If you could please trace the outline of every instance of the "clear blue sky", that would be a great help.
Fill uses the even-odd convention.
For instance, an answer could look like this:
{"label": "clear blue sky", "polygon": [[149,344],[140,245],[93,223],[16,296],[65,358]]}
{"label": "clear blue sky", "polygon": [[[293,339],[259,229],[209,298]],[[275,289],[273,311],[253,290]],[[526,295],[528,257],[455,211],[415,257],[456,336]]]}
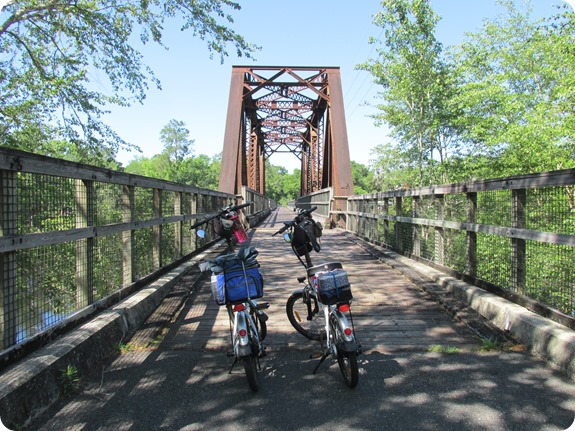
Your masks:
{"label": "clear blue sky", "polygon": [[[354,70],[355,65],[364,61],[374,54],[373,45],[368,44],[369,36],[379,37],[381,30],[372,24],[372,16],[381,8],[378,0],[345,1],[341,0],[239,0],[242,9],[233,13],[235,21],[233,28],[248,40],[262,48],[255,56],[258,61],[235,57],[233,50],[222,65],[218,57],[211,60],[204,42],[189,32],[180,32],[177,24],[170,22],[173,27],[167,29],[165,37],[169,50],[153,46],[145,47],[142,51],[148,64],[162,82],[162,91],[151,88],[143,105],[137,104],[129,108],[115,108],[106,120],[125,140],[141,147],[144,156],[150,157],[162,151],[159,135],[160,129],[172,119],[184,121],[194,142],[195,155],[206,154],[212,156],[222,151],[232,65],[293,66],[339,66],[341,71],[351,159],[364,165],[369,163],[371,149],[377,145],[389,141],[385,127],[375,127],[368,115],[375,113],[374,108],[363,105],[373,100],[378,88],[372,84],[369,73]],[[483,19],[503,12],[494,0],[432,0],[433,8],[442,18],[438,26],[437,38],[446,46],[463,41],[464,33],[479,29]],[[564,4],[563,0],[532,0],[535,18],[552,15],[558,11],[553,5]],[[291,154],[277,155],[271,157],[271,164],[284,166],[290,170],[300,166],[298,160]],[[125,165],[138,153],[120,153],[119,160]]]}

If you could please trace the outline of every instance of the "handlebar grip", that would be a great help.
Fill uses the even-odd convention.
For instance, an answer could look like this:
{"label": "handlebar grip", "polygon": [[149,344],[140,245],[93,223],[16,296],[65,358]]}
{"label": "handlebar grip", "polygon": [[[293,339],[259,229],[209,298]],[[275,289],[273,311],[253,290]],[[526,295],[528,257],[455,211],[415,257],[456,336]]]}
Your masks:
{"label": "handlebar grip", "polygon": [[291,225],[285,225],[276,232],[271,236],[274,236],[281,233],[285,232],[290,226]]}
{"label": "handlebar grip", "polygon": [[246,207],[250,206],[254,203],[250,202],[245,203],[240,205],[238,205],[234,207],[236,211],[237,210],[242,209]]}
{"label": "handlebar grip", "polygon": [[190,229],[194,229],[206,223],[207,223],[208,220],[206,219],[204,219],[190,226]]}

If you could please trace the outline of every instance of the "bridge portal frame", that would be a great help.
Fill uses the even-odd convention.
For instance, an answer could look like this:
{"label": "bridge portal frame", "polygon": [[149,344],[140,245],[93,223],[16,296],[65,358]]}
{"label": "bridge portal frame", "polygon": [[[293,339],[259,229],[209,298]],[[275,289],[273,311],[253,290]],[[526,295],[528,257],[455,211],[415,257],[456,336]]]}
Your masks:
{"label": "bridge portal frame", "polygon": [[275,153],[292,153],[301,160],[301,180],[300,195],[304,196],[327,187],[333,187],[337,196],[353,195],[353,183],[339,67],[233,66],[230,89],[222,158],[222,166],[218,191],[237,194],[244,185],[265,195],[265,160]]}

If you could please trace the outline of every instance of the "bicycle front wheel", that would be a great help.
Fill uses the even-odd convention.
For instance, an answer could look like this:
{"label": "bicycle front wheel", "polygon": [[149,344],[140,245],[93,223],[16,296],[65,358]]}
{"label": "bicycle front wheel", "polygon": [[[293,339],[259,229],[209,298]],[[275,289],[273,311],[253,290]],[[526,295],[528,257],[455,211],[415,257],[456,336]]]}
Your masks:
{"label": "bicycle front wheel", "polygon": [[244,368],[250,389],[254,392],[257,392],[259,388],[259,381],[257,371],[257,361],[256,356],[253,354],[246,356],[242,357]]}
{"label": "bicycle front wheel", "polygon": [[325,328],[325,321],[324,314],[319,309],[317,301],[313,296],[306,295],[302,292],[297,292],[290,296],[286,304],[286,312],[289,320],[293,327],[302,335],[309,339],[319,341]]}

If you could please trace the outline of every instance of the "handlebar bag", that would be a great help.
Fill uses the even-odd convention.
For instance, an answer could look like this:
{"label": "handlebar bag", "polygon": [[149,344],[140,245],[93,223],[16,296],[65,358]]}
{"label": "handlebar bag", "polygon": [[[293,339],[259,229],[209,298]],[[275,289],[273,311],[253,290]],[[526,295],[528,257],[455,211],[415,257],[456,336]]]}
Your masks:
{"label": "handlebar bag", "polygon": [[225,238],[230,238],[233,234],[233,229],[234,221],[226,219],[222,217],[219,217],[213,220],[213,225],[215,233],[219,236]]}
{"label": "handlebar bag", "polygon": [[308,219],[299,223],[294,230],[293,234],[292,243],[294,249],[298,256],[302,256],[310,252],[313,248],[312,241],[317,244],[315,229],[315,220]]}
{"label": "handlebar bag", "polygon": [[324,304],[329,305],[350,301],[353,298],[347,272],[342,269],[335,269],[330,271],[319,273],[316,278],[317,282],[317,289],[320,301]]}

